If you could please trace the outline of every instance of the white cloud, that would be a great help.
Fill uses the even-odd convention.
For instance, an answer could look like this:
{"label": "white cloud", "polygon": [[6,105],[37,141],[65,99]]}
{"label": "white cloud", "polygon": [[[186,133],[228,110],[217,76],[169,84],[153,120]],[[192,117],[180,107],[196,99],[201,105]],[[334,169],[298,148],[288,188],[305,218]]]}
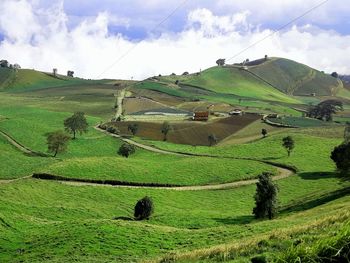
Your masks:
{"label": "white cloud", "polygon": [[[5,36],[5,40],[0,43],[0,58],[5,58],[24,67],[48,71],[55,67],[63,74],[68,70],[74,70],[77,76],[88,78],[97,78],[108,67],[108,71],[100,77],[119,78],[131,78],[140,79],[159,74],[169,74],[173,72],[180,74],[185,71],[195,72],[213,65],[218,57],[230,57],[271,33],[271,30],[260,30],[250,22],[253,14],[246,10],[230,15],[217,16],[207,9],[195,9],[189,13],[186,29],[179,33],[164,32],[161,36],[147,38],[138,43],[133,42],[121,35],[113,35],[108,32],[108,24],[118,21],[118,17],[107,12],[100,12],[97,16],[87,18],[71,29],[67,28],[67,16],[63,10],[62,2],[58,2],[56,6],[34,10],[32,5],[26,0],[6,0],[0,3],[0,12],[3,14],[0,19],[0,33]],[[350,73],[350,66],[347,59],[350,54],[350,36],[343,36],[333,31],[326,31],[311,25],[307,25],[299,27],[294,27],[274,35],[236,58],[235,61],[241,61],[246,58],[254,59],[265,55],[287,57],[328,72]],[[123,60],[109,68],[119,57],[132,49],[132,50]],[[8,23],[10,17],[21,17],[18,23]]]}

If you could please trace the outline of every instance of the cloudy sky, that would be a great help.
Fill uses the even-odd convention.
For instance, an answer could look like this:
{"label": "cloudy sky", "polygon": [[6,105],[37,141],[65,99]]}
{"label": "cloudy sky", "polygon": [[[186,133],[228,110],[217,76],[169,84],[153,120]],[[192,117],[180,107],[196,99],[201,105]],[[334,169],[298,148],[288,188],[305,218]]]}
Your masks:
{"label": "cloudy sky", "polygon": [[0,58],[6,59],[13,63],[19,63],[22,67],[48,71],[55,67],[63,74],[68,70],[74,70],[77,76],[88,78],[109,78],[140,79],[159,74],[181,73],[185,71],[194,72],[213,66],[218,58],[232,58],[229,62],[240,62],[247,58],[252,59],[259,58],[265,55],[290,58],[327,72],[350,73],[350,0],[330,0],[305,16],[297,20],[265,40],[241,53],[245,49],[324,1],[320,0],[184,0],[6,0],[0,0]]}

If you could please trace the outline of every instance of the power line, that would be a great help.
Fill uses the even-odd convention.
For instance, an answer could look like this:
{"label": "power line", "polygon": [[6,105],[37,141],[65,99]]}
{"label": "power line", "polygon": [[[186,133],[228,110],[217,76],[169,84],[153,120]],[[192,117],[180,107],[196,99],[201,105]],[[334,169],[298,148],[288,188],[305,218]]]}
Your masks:
{"label": "power line", "polygon": [[[134,45],[130,48],[124,53],[120,56],[109,66],[101,73],[96,77],[99,78],[104,74],[107,72],[128,55],[141,43],[141,41]],[[155,26],[152,28],[150,32],[154,31],[168,20],[180,9],[191,0],[185,0],[179,4],[173,11],[160,22]]]}
{"label": "power line", "polygon": [[271,37],[275,34],[292,24],[298,20],[304,17],[315,10],[316,9],[322,6],[328,2],[330,1],[328,0],[326,0],[322,2],[313,7],[305,12],[299,16],[295,18],[286,24],[282,26],[273,32],[261,39],[255,42],[242,50],[236,54],[232,57],[226,60],[229,61],[237,57],[248,50],[249,49],[257,45],[262,42]]}

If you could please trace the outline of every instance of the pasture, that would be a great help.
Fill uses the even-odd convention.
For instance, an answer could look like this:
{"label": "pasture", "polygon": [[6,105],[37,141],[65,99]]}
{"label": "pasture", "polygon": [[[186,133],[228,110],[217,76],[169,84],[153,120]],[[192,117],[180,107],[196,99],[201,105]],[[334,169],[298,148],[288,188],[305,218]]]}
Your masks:
{"label": "pasture", "polygon": [[[136,153],[125,159],[116,153],[124,141],[95,129],[94,125],[109,122],[115,111],[115,93],[129,83],[115,86],[116,81],[61,80],[43,73],[33,77],[33,71],[23,71],[15,86],[0,93],[0,129],[24,146],[38,152],[47,153],[46,133],[64,129],[62,122],[76,111],[85,111],[89,125],[89,131],[69,141],[67,152],[58,154],[57,158],[30,156],[14,146],[0,134],[0,232],[0,262],[173,262],[249,262],[253,256],[264,255],[269,259],[288,258],[299,241],[301,249],[294,253],[299,256],[303,248],[308,254],[318,238],[328,240],[336,233],[348,233],[350,218],[349,180],[338,176],[335,165],[330,158],[331,150],[343,141],[344,125],[327,126],[308,124],[298,129],[288,129],[273,127],[261,122],[259,115],[248,115],[214,119],[208,122],[174,121],[166,142],[162,140],[161,121],[138,122],[139,128],[134,138],[126,128],[135,121],[113,122],[122,134],[144,147],[136,147]],[[149,80],[127,88],[134,98],[124,101],[125,112],[132,113],[153,110],[156,105],[163,105],[165,109],[190,111],[213,104],[216,111],[227,111],[232,108],[242,108],[246,111],[265,113],[274,112],[287,115],[301,116],[293,107],[307,104],[308,98],[296,98],[268,88],[257,81],[251,91],[216,84],[204,75],[227,77],[227,72],[216,73],[214,68],[199,75],[163,77],[158,82]],[[207,190],[203,186],[244,181],[255,178],[262,172],[278,173],[277,166],[282,166],[297,171],[275,182],[278,187],[278,216],[273,220],[256,220],[252,214],[256,185],[252,184],[225,189]],[[73,179],[90,180],[114,180],[133,183],[151,183],[201,187],[195,191],[190,189],[179,191],[174,189],[102,185],[84,185],[83,183],[36,179],[30,176],[35,173],[46,173]],[[154,214],[147,221],[133,221],[133,211],[136,201],[147,195],[153,199],[155,206]],[[288,134],[295,139],[295,147],[289,158],[281,140]],[[206,90],[198,92],[198,88],[181,87],[173,84],[174,79],[206,86]],[[209,147],[208,136],[212,132],[220,139],[217,145]],[[251,80],[240,76],[241,87],[250,87]],[[262,139],[261,132],[263,128],[269,129],[267,137]],[[227,81],[236,76],[234,71]],[[302,119],[289,117],[290,121]],[[258,94],[253,89],[261,89]],[[183,152],[176,155],[170,152]]]}

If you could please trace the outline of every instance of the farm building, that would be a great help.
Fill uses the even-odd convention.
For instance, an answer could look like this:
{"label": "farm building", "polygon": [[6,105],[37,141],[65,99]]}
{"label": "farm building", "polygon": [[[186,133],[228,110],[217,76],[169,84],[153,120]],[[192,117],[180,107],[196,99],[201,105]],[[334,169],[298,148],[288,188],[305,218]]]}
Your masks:
{"label": "farm building", "polygon": [[243,113],[244,112],[240,109],[234,109],[234,110],[229,112],[229,115],[237,115],[235,116],[239,115],[242,115]]}
{"label": "farm building", "polygon": [[201,112],[194,112],[192,119],[195,121],[208,121],[209,117],[209,111],[203,111]]}

